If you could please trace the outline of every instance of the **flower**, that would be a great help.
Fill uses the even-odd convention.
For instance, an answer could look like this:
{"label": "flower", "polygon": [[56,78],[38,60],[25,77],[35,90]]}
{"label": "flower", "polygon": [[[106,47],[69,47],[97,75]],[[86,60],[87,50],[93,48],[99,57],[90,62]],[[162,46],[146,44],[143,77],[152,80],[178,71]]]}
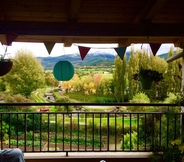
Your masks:
{"label": "flower", "polygon": [[162,73],[157,72],[156,70],[152,70],[146,69],[141,68],[139,72],[134,74],[132,75],[134,76],[132,76],[134,80],[141,80],[142,78],[146,79],[146,78],[151,80],[155,82],[159,82],[159,81],[163,80],[163,76]]}

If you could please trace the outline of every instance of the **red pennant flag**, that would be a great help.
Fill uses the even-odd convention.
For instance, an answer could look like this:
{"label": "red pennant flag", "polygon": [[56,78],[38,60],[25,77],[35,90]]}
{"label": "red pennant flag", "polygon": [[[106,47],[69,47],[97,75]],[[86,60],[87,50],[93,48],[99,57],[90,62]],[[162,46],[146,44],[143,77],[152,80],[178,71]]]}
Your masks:
{"label": "red pennant flag", "polygon": [[126,48],[128,47],[120,47],[118,48],[114,48],[117,53],[122,60],[123,60],[125,52],[126,52]]}
{"label": "red pennant flag", "polygon": [[162,44],[154,43],[149,43],[153,54],[155,56],[161,45]]}
{"label": "red pennant flag", "polygon": [[14,33],[8,32],[6,32],[6,38],[7,44],[8,46],[12,44],[12,43],[18,36],[19,35]]}
{"label": "red pennant flag", "polygon": [[82,60],[84,59],[90,49],[91,48],[87,47],[78,46]]}
{"label": "red pennant flag", "polygon": [[55,42],[44,42],[44,44],[50,56],[50,54],[55,44]]}

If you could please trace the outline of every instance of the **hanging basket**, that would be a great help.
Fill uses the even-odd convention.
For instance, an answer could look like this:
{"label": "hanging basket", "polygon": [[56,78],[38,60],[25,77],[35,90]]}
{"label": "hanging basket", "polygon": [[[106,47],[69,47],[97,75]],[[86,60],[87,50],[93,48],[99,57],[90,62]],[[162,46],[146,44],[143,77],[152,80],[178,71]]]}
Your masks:
{"label": "hanging basket", "polygon": [[141,89],[146,90],[152,89],[151,88],[153,80],[152,79],[147,77],[148,78],[140,78],[140,83]]}
{"label": "hanging basket", "polygon": [[3,60],[5,61],[0,61],[0,76],[4,76],[5,75],[11,70],[13,63],[11,60]]}

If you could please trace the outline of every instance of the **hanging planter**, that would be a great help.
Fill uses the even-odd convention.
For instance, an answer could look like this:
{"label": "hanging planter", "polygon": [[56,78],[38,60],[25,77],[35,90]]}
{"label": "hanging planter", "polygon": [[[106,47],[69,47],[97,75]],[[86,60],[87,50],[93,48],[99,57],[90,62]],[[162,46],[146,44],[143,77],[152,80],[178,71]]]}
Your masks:
{"label": "hanging planter", "polygon": [[11,69],[13,65],[13,62],[10,60],[0,60],[0,76],[3,76],[7,74]]}
{"label": "hanging planter", "polygon": [[136,80],[140,81],[140,85],[143,90],[147,90],[151,89],[152,84],[153,82],[157,83],[161,81],[163,78],[162,74],[154,70],[143,69],[141,68],[139,72],[133,75],[133,79]]}
{"label": "hanging planter", "polygon": [[56,63],[53,70],[54,77],[59,81],[68,81],[73,77],[74,73],[74,68],[72,64],[68,61],[60,61]]}
{"label": "hanging planter", "polygon": [[140,83],[141,89],[146,90],[147,90],[151,89],[153,81],[151,78],[140,78]]}
{"label": "hanging planter", "polygon": [[3,76],[7,74],[11,69],[13,65],[13,61],[12,63],[11,59],[7,58],[9,59],[5,58],[7,54],[7,50],[8,46],[6,46],[5,53],[4,54],[0,56],[0,76]]}

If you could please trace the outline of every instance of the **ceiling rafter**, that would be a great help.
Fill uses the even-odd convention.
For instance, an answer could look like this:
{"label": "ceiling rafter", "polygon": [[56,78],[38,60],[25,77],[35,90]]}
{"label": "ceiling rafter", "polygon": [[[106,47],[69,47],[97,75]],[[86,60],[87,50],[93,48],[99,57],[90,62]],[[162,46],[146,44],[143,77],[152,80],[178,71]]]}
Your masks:
{"label": "ceiling rafter", "polygon": [[[152,19],[159,10],[160,10],[167,0],[157,0],[156,2],[154,1],[147,1],[144,6],[143,8],[136,17],[133,21],[133,23],[139,23],[145,21],[148,23],[150,23]],[[131,41],[132,43],[132,41],[129,37],[129,39],[124,40],[123,45],[122,42],[118,44],[121,45],[122,47],[122,45],[126,46],[130,44]]]}
{"label": "ceiling rafter", "polygon": [[167,1],[168,0],[157,0],[153,6],[152,5],[152,9],[151,7],[148,13],[144,19],[148,20],[152,19],[163,6]]}

